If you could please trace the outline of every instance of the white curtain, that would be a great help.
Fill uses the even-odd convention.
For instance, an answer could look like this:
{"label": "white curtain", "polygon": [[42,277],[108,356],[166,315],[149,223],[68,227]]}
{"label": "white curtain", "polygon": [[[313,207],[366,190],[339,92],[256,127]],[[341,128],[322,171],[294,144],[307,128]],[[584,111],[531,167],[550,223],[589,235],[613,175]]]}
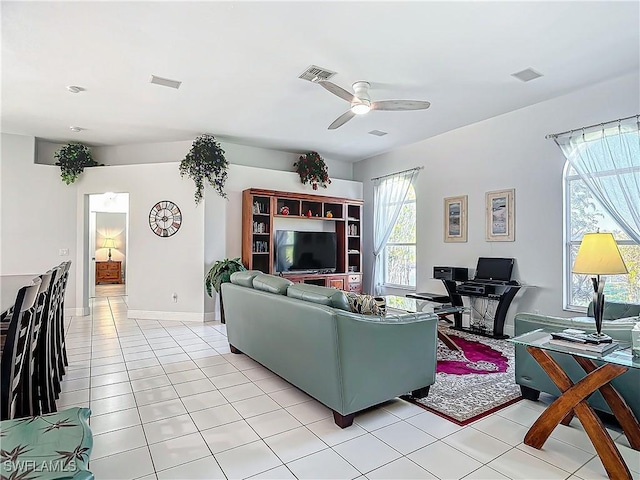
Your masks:
{"label": "white curtain", "polygon": [[410,170],[372,180],[374,184],[373,197],[374,201],[373,236],[373,263],[371,285],[374,295],[379,295],[381,291],[381,284],[383,276],[383,266],[381,260],[381,255],[391,234],[396,221],[400,213],[403,204],[407,197],[410,187],[414,182],[419,173],[420,168]]}
{"label": "white curtain", "polygon": [[554,138],[568,161],[595,197],[629,237],[640,244],[640,121],[638,116],[629,119],[603,124],[598,127],[571,132]]}

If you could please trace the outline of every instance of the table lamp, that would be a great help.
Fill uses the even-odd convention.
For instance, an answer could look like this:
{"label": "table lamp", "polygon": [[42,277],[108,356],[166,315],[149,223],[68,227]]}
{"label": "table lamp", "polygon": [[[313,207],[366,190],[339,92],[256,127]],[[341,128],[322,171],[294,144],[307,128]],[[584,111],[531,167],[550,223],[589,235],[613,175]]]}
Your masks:
{"label": "table lamp", "polygon": [[116,244],[114,239],[108,237],[104,239],[103,248],[107,248],[109,249],[108,256],[108,261],[111,261],[111,250],[112,248],[116,248]]}
{"label": "table lamp", "polygon": [[611,233],[602,233],[598,232],[585,234],[579,249],[572,269],[572,273],[594,275],[592,279],[594,290],[593,299],[594,315],[596,327],[596,333],[592,334],[591,338],[598,343],[609,343],[613,340],[607,335],[602,333],[602,327],[604,304],[604,294],[605,278],[600,275],[608,275],[627,274],[628,270],[622,258],[614,237]]}

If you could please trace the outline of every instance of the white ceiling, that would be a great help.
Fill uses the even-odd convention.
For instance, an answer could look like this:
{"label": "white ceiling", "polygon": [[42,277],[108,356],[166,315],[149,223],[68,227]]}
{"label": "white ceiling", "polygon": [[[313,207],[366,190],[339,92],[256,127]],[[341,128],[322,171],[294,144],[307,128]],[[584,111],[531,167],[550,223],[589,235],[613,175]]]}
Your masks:
{"label": "white ceiling", "polygon": [[[355,161],[572,91],[591,84],[639,70],[640,48],[640,3],[636,1],[502,2],[122,2],[2,2],[2,131],[60,141],[78,140],[95,146],[190,140],[198,133],[210,133],[231,142],[297,152],[316,150],[329,159]],[[312,63],[339,73],[331,80],[346,89],[358,79],[371,82],[371,100],[396,99],[430,100],[429,110],[406,112],[373,111],[331,132],[327,126],[350,106],[320,86],[296,78]],[[525,84],[509,75],[531,66],[545,76]],[[149,84],[151,74],[184,82],[178,91]],[[87,90],[76,95],[66,91],[68,85],[82,86]],[[366,134],[375,128],[389,133],[382,138]],[[77,134],[68,130],[71,124],[87,129]]]}

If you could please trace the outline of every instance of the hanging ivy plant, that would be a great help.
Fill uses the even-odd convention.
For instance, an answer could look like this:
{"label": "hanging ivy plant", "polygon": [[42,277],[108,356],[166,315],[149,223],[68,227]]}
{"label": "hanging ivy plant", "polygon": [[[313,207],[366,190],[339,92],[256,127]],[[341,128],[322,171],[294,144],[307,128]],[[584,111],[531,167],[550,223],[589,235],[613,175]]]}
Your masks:
{"label": "hanging ivy plant", "polygon": [[187,175],[194,181],[196,186],[195,198],[196,206],[202,200],[205,180],[216,190],[221,197],[227,198],[227,194],[223,191],[227,176],[228,163],[224,155],[224,151],[212,135],[205,134],[199,136],[193,141],[191,149],[184,159],[181,162],[179,168],[181,176]]}
{"label": "hanging ivy plant", "polygon": [[319,184],[326,189],[331,182],[328,173],[328,168],[323,158],[316,152],[313,151],[300,156],[298,161],[294,163],[294,167],[296,167],[296,171],[299,175],[303,184],[311,183],[314,190],[317,190]]}
{"label": "hanging ivy plant", "polygon": [[61,176],[64,182],[68,185],[74,183],[78,177],[83,171],[85,167],[104,166],[95,161],[89,148],[83,144],[75,142],[71,142],[55,152],[54,157],[59,160],[54,164],[61,167]]}

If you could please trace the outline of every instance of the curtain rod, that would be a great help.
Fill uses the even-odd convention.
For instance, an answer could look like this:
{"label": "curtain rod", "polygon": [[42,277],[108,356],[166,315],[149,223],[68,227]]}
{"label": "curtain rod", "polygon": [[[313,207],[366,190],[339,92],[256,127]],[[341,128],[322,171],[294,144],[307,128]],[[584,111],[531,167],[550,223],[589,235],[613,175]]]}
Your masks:
{"label": "curtain rod", "polygon": [[544,137],[547,139],[552,138],[556,138],[562,135],[569,134],[579,131],[599,126],[603,126],[612,123],[620,122],[626,120],[634,118],[638,119],[640,118],[640,114],[634,115],[607,122],[586,126],[581,128],[575,129],[553,134],[549,134]]}
{"label": "curtain rod", "polygon": [[397,172],[377,177],[372,178],[371,181],[373,181],[389,177],[416,170],[421,170],[425,168],[424,166],[420,166],[422,167],[417,167]]}

